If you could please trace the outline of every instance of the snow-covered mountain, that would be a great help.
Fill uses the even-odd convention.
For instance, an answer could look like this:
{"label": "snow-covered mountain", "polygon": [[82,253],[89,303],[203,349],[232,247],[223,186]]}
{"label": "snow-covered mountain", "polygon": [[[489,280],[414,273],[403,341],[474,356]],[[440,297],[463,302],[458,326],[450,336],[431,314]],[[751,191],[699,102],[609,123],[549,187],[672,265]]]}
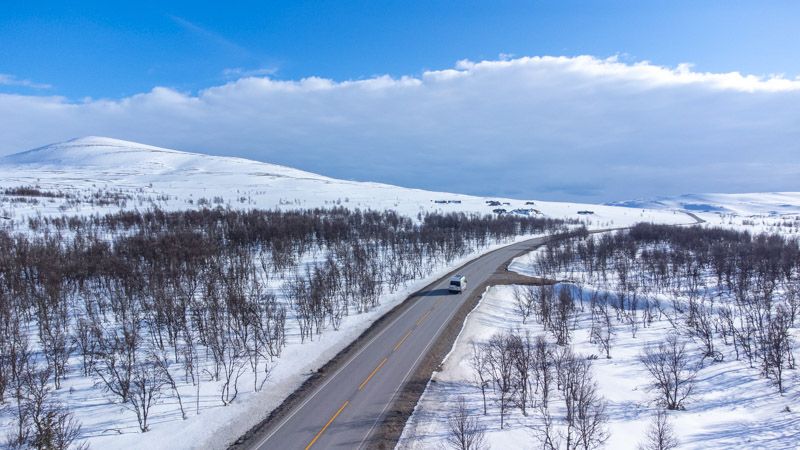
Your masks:
{"label": "snow-covered mountain", "polygon": [[762,215],[773,215],[800,214],[800,192],[772,192],[765,193],[721,194],[717,193],[705,194],[690,194],[673,197],[663,197],[651,200],[641,200],[625,201],[608,203],[608,205],[636,208],[682,210],[686,211],[704,213],[715,213],[734,214],[743,216]]}
{"label": "snow-covered mountain", "polygon": [[[107,211],[117,209],[123,204],[125,208],[144,208],[181,209],[200,204],[229,206],[233,208],[308,208],[340,205],[351,208],[392,209],[412,217],[423,211],[459,211],[489,213],[496,209],[557,217],[583,218],[597,226],[620,225],[643,221],[671,223],[686,222],[686,215],[662,210],[645,211],[615,206],[579,204],[472,196],[399,187],[380,183],[340,180],[287,167],[239,158],[215,156],[180,151],[103,137],[84,137],[23,152],[0,158],[0,190],[21,186],[34,186],[45,192],[60,194],[34,203],[12,203],[0,196],[3,215],[20,219],[29,214],[63,214]],[[106,197],[119,200],[113,205],[80,201]],[[577,214],[591,210],[592,214]]]}

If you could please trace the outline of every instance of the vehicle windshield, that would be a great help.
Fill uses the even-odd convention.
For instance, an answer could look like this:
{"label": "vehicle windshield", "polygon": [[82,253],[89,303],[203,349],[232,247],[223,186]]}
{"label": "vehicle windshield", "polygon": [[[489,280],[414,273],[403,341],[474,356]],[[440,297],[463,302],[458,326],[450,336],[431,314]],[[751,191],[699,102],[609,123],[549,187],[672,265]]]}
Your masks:
{"label": "vehicle windshield", "polygon": [[453,280],[450,282],[450,286],[454,286],[459,287],[461,286],[461,282],[459,281]]}

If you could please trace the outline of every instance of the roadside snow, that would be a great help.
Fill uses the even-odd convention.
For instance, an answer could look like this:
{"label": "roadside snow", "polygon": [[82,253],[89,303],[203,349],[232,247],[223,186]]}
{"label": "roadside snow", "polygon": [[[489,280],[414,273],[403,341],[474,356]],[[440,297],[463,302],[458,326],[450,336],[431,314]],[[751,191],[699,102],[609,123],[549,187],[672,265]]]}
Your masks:
{"label": "roadside snow", "polygon": [[[686,410],[668,413],[683,448],[703,449],[740,448],[796,449],[800,440],[800,392],[797,387],[798,373],[793,373],[792,388],[781,397],[769,381],[759,376],[758,372],[727,354],[723,363],[706,364],[699,374],[696,393]],[[524,325],[514,307],[513,286],[496,286],[490,288],[474,311],[468,316],[464,328],[440,372],[435,373],[405,428],[397,449],[425,449],[443,446],[446,435],[447,420],[459,396],[464,396],[470,409],[487,428],[487,441],[491,449],[541,448],[531,429],[540,422],[535,411],[524,417],[517,408],[512,411],[505,430],[499,430],[499,415],[497,405],[490,403],[488,416],[483,416],[481,394],[469,363],[472,342],[483,342],[496,332],[507,330],[529,330],[533,336],[544,334],[540,326],[530,321]],[[602,395],[608,401],[609,429],[610,437],[605,446],[610,449],[635,449],[642,440],[655,409],[654,394],[647,390],[648,375],[637,358],[646,342],[661,340],[672,328],[668,320],[658,320],[650,327],[640,329],[634,339],[622,324],[616,327],[616,339],[612,348],[612,359],[601,358],[594,360],[592,369]],[[573,342],[575,352],[586,356],[601,353],[589,341],[589,313],[579,314],[579,323]],[[584,287],[584,297],[592,293]]]}

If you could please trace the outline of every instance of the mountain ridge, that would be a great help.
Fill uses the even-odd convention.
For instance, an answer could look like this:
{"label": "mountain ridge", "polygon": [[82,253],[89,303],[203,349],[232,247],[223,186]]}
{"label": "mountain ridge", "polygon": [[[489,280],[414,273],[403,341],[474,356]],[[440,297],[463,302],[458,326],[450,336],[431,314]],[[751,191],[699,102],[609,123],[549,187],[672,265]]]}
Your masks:
{"label": "mountain ridge", "polygon": [[610,202],[604,204],[608,206],[613,206],[633,208],[676,210],[695,212],[746,215],[777,215],[800,214],[800,192],[785,191],[787,192],[737,193],[721,193],[687,194],[671,197],[657,197],[653,199],[645,199]]}

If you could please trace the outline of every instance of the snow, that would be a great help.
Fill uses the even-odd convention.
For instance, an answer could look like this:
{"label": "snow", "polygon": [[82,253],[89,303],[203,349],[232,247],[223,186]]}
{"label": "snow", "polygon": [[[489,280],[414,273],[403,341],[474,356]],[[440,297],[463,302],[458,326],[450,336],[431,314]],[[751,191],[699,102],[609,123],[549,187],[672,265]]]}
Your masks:
{"label": "snow", "polygon": [[[683,448],[708,449],[749,449],[753,448],[796,449],[800,440],[800,374],[795,370],[787,371],[786,391],[782,396],[773,384],[743,360],[737,361],[732,346],[717,345],[724,356],[723,362],[705,361],[699,375],[694,395],[684,411],[673,411],[668,414]],[[547,334],[531,319],[524,325],[514,305],[513,286],[492,286],[467,318],[461,333],[439,372],[435,373],[407,424],[398,445],[399,449],[420,449],[441,446],[446,435],[447,419],[459,396],[464,396],[473,412],[487,428],[487,440],[491,448],[536,448],[540,446],[532,430],[541,423],[535,412],[524,418],[517,408],[512,412],[507,429],[500,431],[498,408],[491,403],[489,416],[483,417],[481,394],[470,366],[471,344],[487,341],[492,334],[503,331],[529,330],[533,336]],[[636,448],[641,443],[652,416],[656,410],[653,393],[647,389],[648,375],[638,358],[647,343],[661,340],[675,329],[665,317],[658,317],[650,327],[640,327],[634,338],[625,323],[617,323],[610,359],[605,359],[597,346],[589,342],[590,312],[579,312],[572,343],[576,354],[602,356],[593,362],[593,374],[598,383],[600,393],[608,402],[610,436],[604,448],[621,449]],[[756,214],[745,217],[732,213],[694,213],[709,221],[703,226],[720,226],[754,232],[775,232],[796,237],[797,226],[780,226],[790,218]],[[534,263],[539,249],[516,258],[509,264],[509,270],[528,276],[538,276]],[[671,310],[671,299],[661,295],[650,295],[651,300],[658,300],[668,314]],[[593,292],[602,292],[600,288],[584,284],[581,291],[586,303]],[[579,273],[555,275],[560,279],[582,279]],[[700,361],[698,345],[689,343],[693,357]],[[739,212],[758,213],[750,205],[737,207]],[[577,290],[571,284],[563,283],[557,287]],[[793,331],[795,342],[800,338],[800,328]],[[756,199],[759,195],[749,193],[748,198]],[[727,210],[734,210],[733,205],[725,204]]]}
{"label": "snow", "polygon": [[[38,186],[42,190],[60,192],[85,199],[89,194],[111,192],[125,197],[123,208],[176,210],[196,207],[202,198],[212,206],[219,205],[234,208],[290,209],[341,206],[351,208],[384,210],[391,209],[411,217],[426,211],[450,212],[455,211],[489,214],[495,209],[534,209],[549,217],[582,219],[591,227],[625,226],[642,221],[665,223],[684,223],[688,217],[675,211],[633,209],[613,206],[533,201],[529,199],[512,199],[497,197],[480,197],[399,187],[380,183],[339,180],[282,166],[238,158],[213,156],[167,149],[120,140],[98,137],[85,137],[0,158],[0,190],[17,186]],[[86,202],[70,202],[61,198],[41,199],[37,204],[13,203],[6,197],[0,197],[0,215],[11,218],[15,223],[24,224],[27,217],[69,214],[103,213],[119,210],[119,205],[96,206]],[[499,201],[501,206],[488,206],[490,200]],[[592,215],[577,215],[582,210],[593,211]]]}
{"label": "snow", "polygon": [[[287,167],[244,159],[191,153],[102,137],[86,137],[0,158],[0,218],[0,227],[13,223],[17,231],[25,229],[28,218],[42,216],[81,215],[154,208],[177,210],[200,207],[200,203],[237,209],[290,209],[339,206],[350,208],[391,209],[412,217],[421,212],[461,211],[488,214],[495,209],[534,209],[544,217],[580,219],[591,229],[629,226],[640,221],[681,225],[693,221],[681,211],[691,211],[712,225],[796,235],[800,229],[800,205],[800,193],[711,194],[621,206],[550,202],[425,191],[377,183],[340,180]],[[263,418],[311,375],[381,316],[416,290],[450,271],[452,267],[438,267],[435,273],[381,299],[381,305],[368,313],[346,317],[338,331],[329,329],[309,343],[290,338],[263,391],[253,392],[251,371],[242,377],[240,397],[230,406],[221,406],[217,384],[204,380],[198,393],[190,382],[180,387],[189,418],[182,422],[174,403],[162,403],[153,410],[151,432],[140,434],[133,413],[109,401],[92,379],[75,376],[77,364],[57,396],[74,410],[92,447],[107,449],[140,448],[223,448]],[[743,363],[727,359],[702,370],[697,399],[684,412],[670,413],[682,443],[689,448],[795,448],[800,435],[800,421],[796,412],[781,413],[786,406],[800,412],[796,389],[780,397],[772,385]],[[472,409],[481,405],[467,363],[470,341],[484,340],[498,330],[529,328],[535,334],[541,333],[533,323],[522,325],[512,306],[511,286],[490,288],[465,323],[460,337],[424,395],[404,434],[400,448],[429,448],[441,442],[445,417],[458,394],[466,395]],[[593,369],[612,416],[608,448],[633,448],[639,441],[654,409],[652,395],[644,389],[644,374],[636,358],[644,342],[661,338],[670,325],[662,320],[650,328],[641,328],[636,338],[620,327],[610,360],[596,359]],[[535,447],[529,427],[535,416],[525,418],[514,412],[509,430],[499,431],[496,416],[485,420],[493,448]],[[61,196],[19,201],[12,195],[1,195],[4,189],[29,185]],[[588,341],[588,332],[582,328],[575,336],[575,351],[585,354],[599,353]],[[529,255],[514,260],[511,269],[524,274],[534,274]],[[93,195],[108,193],[121,199],[108,204],[92,202]],[[195,416],[195,398],[199,398],[200,414]],[[711,205],[707,211],[691,205]],[[500,202],[501,206],[489,206],[488,201]],[[4,426],[0,411],[0,436]],[[592,211],[580,216],[577,211]]]}
{"label": "snow", "polygon": [[[166,210],[179,210],[199,207],[201,203],[210,207],[289,209],[340,206],[350,208],[392,209],[412,217],[424,211],[459,211],[487,214],[497,207],[487,205],[488,200],[500,202],[503,209],[536,209],[538,214],[559,218],[581,219],[590,229],[623,226],[642,221],[665,223],[686,223],[688,216],[672,211],[634,210],[622,207],[482,197],[411,189],[376,183],[339,180],[282,166],[236,158],[213,156],[167,149],[104,137],[85,137],[0,158],[0,218],[0,224],[21,232],[27,229],[27,219],[42,216],[103,214],[123,210],[160,208]],[[311,342],[300,344],[291,321],[287,322],[288,345],[274,364],[269,380],[262,391],[254,392],[251,371],[241,378],[239,398],[229,406],[221,406],[217,384],[204,378],[199,388],[177,379],[188,417],[182,421],[175,400],[170,397],[152,409],[150,432],[140,433],[133,413],[111,402],[92,378],[77,376],[78,362],[72,361],[72,373],[56,396],[71,408],[83,426],[83,437],[95,448],[113,449],[132,448],[223,448],[265,417],[318,368],[350,343],[376,319],[406,298],[409,294],[450,271],[452,267],[441,267],[424,280],[417,280],[398,291],[384,296],[379,307],[367,313],[346,317],[339,330],[327,330]],[[30,185],[55,196],[37,197],[2,195],[4,189]],[[8,424],[0,410],[0,436]],[[577,215],[582,210],[594,211],[592,215]],[[109,203],[98,202],[97,198],[111,198]],[[455,264],[477,257],[476,253]],[[182,372],[176,370],[175,377],[182,378]],[[488,251],[503,244],[498,244],[483,250]]]}
{"label": "snow", "polygon": [[[442,267],[425,279],[418,280],[391,294],[384,295],[379,306],[366,313],[347,316],[343,320],[339,330],[328,329],[313,340],[301,344],[298,338],[288,338],[288,344],[274,364],[270,377],[263,391],[253,392],[252,372],[245,372],[240,382],[240,397],[229,406],[222,406],[219,400],[219,387],[217,383],[206,382],[201,385],[201,410],[199,416],[195,416],[193,402],[188,402],[188,420],[181,421],[175,404],[163,404],[154,410],[151,432],[140,434],[133,414],[114,405],[115,413],[109,410],[109,406],[104,397],[73,398],[69,404],[77,403],[85,406],[91,402],[94,406],[89,414],[78,414],[84,425],[95,433],[107,428],[120,429],[123,433],[118,435],[104,433],[96,434],[89,442],[95,447],[109,449],[147,448],[182,449],[225,449],[235,440],[261,421],[265,417],[317,370],[354,340],[376,320],[414,292],[449,272],[450,268]],[[183,386],[184,403],[193,396],[195,387],[190,384]],[[287,335],[296,334],[295,324],[287,322]],[[457,261],[457,266],[478,255],[474,254]],[[174,426],[180,426],[182,432],[178,434],[172,432]],[[490,251],[503,245],[499,244],[486,249]]]}
{"label": "snow", "polygon": [[800,192],[771,192],[767,193],[718,194],[689,194],[676,197],[664,197],[653,200],[639,200],[608,203],[610,205],[628,207],[634,209],[661,209],[665,211],[676,211],[689,212],[706,221],[705,226],[717,226],[756,233],[775,233],[790,236],[800,236]]}
{"label": "snow", "polygon": [[673,209],[686,210],[694,212],[718,212],[734,214],[743,216],[758,215],[777,215],[800,214],[800,192],[773,192],[769,193],[750,193],[728,194],[715,193],[703,194],[688,194],[675,197],[663,197],[652,200],[639,200],[608,203],[611,205],[635,208],[662,209]]}
{"label": "snow", "polygon": [[[699,374],[695,395],[683,411],[673,411],[668,414],[683,448],[704,449],[751,449],[755,448],[796,449],[800,438],[800,392],[796,386],[800,376],[792,374],[794,386],[781,397],[772,383],[759,375],[758,370],[749,368],[746,363],[727,355],[723,363],[705,364]],[[525,418],[517,408],[510,415],[507,428],[500,430],[498,407],[489,401],[489,416],[483,416],[481,394],[469,363],[472,342],[484,342],[495,332],[509,330],[529,330],[533,336],[545,333],[532,319],[524,325],[514,307],[513,286],[495,286],[488,289],[477,307],[469,314],[463,329],[440,371],[435,373],[407,424],[397,448],[406,450],[434,448],[444,444],[448,417],[459,396],[464,396],[470,409],[487,429],[487,441],[491,449],[540,448],[532,429],[540,423],[535,411]],[[646,388],[648,375],[637,358],[645,344],[662,339],[673,327],[664,319],[655,321],[652,327],[640,328],[635,338],[621,325],[617,326],[611,359],[599,358],[593,361],[592,371],[600,389],[600,394],[608,401],[609,427],[610,436],[604,447],[611,449],[635,449],[642,441],[652,416],[657,409],[653,402],[655,395]],[[594,344],[589,343],[589,312],[581,313],[573,344],[576,352],[587,356],[600,353]],[[592,291],[584,288],[585,299]],[[783,412],[788,407],[792,412]]]}

